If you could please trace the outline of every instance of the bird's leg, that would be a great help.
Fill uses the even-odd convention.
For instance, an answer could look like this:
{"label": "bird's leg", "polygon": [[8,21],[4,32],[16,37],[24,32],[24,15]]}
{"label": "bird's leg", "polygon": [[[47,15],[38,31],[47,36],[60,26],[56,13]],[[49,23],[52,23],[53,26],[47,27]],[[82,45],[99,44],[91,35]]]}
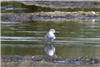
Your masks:
{"label": "bird's leg", "polygon": [[53,45],[53,42],[51,42],[51,45]]}
{"label": "bird's leg", "polygon": [[47,40],[47,45],[49,45],[49,42]]}
{"label": "bird's leg", "polygon": [[53,38],[51,41],[51,45],[53,45]]}

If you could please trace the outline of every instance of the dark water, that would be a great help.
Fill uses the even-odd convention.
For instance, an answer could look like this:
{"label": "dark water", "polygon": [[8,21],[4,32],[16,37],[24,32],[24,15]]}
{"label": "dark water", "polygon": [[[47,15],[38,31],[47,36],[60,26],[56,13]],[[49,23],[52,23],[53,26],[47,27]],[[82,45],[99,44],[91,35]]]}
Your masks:
{"label": "dark water", "polygon": [[[1,2],[1,7],[6,7],[6,9],[0,12],[5,13],[10,13],[8,12],[13,13],[26,13],[39,12],[44,11],[42,12],[47,12],[60,11],[72,12],[77,11],[82,11],[86,12],[91,11],[100,12],[100,8],[75,8],[71,9],[73,8],[62,9],[58,9],[52,8],[54,9],[50,8],[43,7],[35,6],[27,6],[21,3],[21,2],[10,1],[8,2]],[[84,2],[86,3],[82,2],[62,2],[61,4],[54,2],[49,3],[51,2],[45,2],[47,1],[43,2],[33,1],[30,3],[34,3],[43,4],[41,3],[48,4],[52,4],[52,3],[56,5],[58,4],[61,5],[70,5],[68,6],[73,5],[78,5],[78,6],[82,5],[86,5],[89,3]]]}
{"label": "dark water", "polygon": [[100,27],[100,23],[98,22],[94,22],[90,21],[86,22],[73,22],[69,21],[61,22],[40,22],[36,21],[24,22],[9,22],[1,21],[1,54],[4,55],[20,55],[24,56],[29,55],[47,55],[44,52],[44,47],[46,44],[45,39],[44,41],[44,36],[47,31],[51,28],[54,28],[59,34],[60,35],[56,35],[56,39],[54,41],[54,45],[56,49],[56,54],[64,58],[68,58],[79,57],[87,56],[96,58],[100,58]]}

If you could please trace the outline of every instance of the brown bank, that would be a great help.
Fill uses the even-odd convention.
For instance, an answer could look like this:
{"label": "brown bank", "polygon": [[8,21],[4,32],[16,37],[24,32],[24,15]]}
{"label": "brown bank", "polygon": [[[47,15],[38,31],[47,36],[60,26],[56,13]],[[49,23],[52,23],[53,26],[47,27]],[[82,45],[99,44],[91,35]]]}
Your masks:
{"label": "brown bank", "polygon": [[76,20],[87,20],[96,19],[98,21],[100,18],[100,12],[96,12],[94,15],[92,12],[85,12],[81,11],[77,12],[66,12],[57,11],[53,12],[42,12],[28,13],[2,13],[1,16],[1,20],[4,21],[37,21],[35,20],[42,21],[64,21],[73,20],[71,21]]}

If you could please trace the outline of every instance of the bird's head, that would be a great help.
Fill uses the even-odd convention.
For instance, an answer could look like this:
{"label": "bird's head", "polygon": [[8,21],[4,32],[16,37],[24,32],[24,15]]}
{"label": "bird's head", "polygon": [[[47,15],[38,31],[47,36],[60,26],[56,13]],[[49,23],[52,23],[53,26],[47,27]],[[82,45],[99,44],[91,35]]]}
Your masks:
{"label": "bird's head", "polygon": [[58,35],[58,33],[54,31],[56,30],[53,29],[51,29],[48,31]]}

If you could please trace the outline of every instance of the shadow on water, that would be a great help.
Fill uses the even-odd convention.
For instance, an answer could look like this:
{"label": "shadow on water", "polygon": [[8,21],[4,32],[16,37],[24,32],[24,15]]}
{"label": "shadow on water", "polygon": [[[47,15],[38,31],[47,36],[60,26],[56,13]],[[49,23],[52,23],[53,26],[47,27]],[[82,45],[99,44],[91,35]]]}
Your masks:
{"label": "shadow on water", "polygon": [[73,57],[71,58],[87,56],[95,58],[100,58],[100,53],[99,55],[100,47],[100,30],[99,32],[100,27],[100,23],[98,22],[96,22],[92,24],[91,21],[85,22],[73,22],[69,21],[57,22],[41,22],[36,21],[24,22],[6,22],[2,21],[1,24],[1,43],[2,43],[1,47],[2,47],[1,51],[2,55],[46,55],[44,51],[45,43],[46,45],[44,38],[45,33],[51,28],[54,28],[59,34],[54,41],[54,46],[56,47],[56,51],[55,54],[58,54],[56,55],[66,58],[68,58]]}

